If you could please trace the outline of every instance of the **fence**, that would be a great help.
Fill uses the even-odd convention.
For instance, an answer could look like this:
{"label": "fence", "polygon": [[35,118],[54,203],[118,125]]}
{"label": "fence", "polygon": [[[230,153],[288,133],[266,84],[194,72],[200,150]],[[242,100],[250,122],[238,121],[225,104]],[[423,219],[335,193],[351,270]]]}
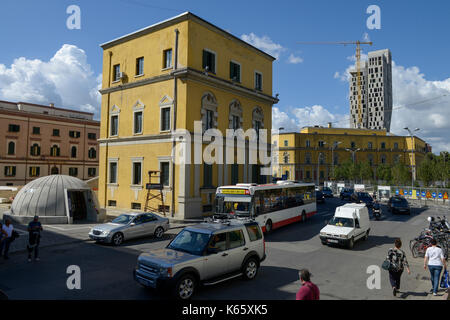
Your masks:
{"label": "fence", "polygon": [[444,206],[450,209],[450,203],[449,199],[450,193],[450,189],[446,188],[434,188],[403,186],[383,186],[379,185],[377,186],[339,182],[325,182],[324,185],[331,188],[334,194],[338,195],[343,188],[352,188],[356,189],[362,187],[365,191],[370,193],[371,195],[375,193],[378,199],[385,200],[392,196],[397,195],[403,196],[411,202],[421,206],[428,205],[435,205]]}

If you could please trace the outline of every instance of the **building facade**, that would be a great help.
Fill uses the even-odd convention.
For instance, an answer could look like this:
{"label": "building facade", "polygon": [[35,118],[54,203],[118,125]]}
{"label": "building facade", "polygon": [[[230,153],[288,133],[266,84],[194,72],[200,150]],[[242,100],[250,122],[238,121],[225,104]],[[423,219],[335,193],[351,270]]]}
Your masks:
{"label": "building facade", "polygon": [[52,105],[48,106],[20,102],[16,103],[4,101],[0,101],[0,127],[3,133],[0,137],[0,174],[0,185],[24,185],[37,178],[53,174],[59,174],[70,175],[83,180],[94,178],[98,175],[98,140],[100,129],[100,123],[93,120],[93,114],[79,111],[57,108]]}
{"label": "building facade", "polygon": [[[103,49],[103,72],[100,156],[99,201],[102,206],[120,209],[144,210],[147,194],[146,185],[149,181],[148,171],[160,171],[166,212],[179,218],[198,217],[213,211],[215,192],[218,186],[243,182],[261,181],[260,165],[240,164],[205,164],[201,158],[199,163],[194,158],[194,139],[195,123],[199,124],[201,134],[209,129],[218,129],[224,136],[227,129],[271,128],[272,105],[278,101],[272,94],[272,64],[274,58],[225,31],[188,12],[101,45]],[[190,160],[182,164],[176,161],[178,148],[191,149]],[[175,134],[181,130],[187,134],[182,140]],[[209,143],[202,141],[199,146],[203,152]],[[153,207],[163,206],[159,200],[153,200]],[[227,150],[223,147],[223,156],[225,159]]]}
{"label": "building facade", "polygon": [[[361,116],[362,124],[361,128],[390,131],[393,101],[392,94],[392,58],[389,49],[368,52],[368,60],[362,63],[361,71]],[[357,74],[356,70],[352,70],[350,84],[350,128],[358,128],[359,117],[358,104],[358,95]]]}
{"label": "building facade", "polygon": [[393,165],[398,162],[403,163],[411,168],[415,168],[423,159],[425,155],[429,150],[429,146],[421,139],[415,136],[411,140],[410,136],[397,136],[390,134],[383,130],[344,128],[320,127],[305,127],[300,132],[282,133],[272,137],[273,144],[278,147],[278,164],[274,165],[273,170],[275,176],[295,180],[301,180],[307,182],[323,183],[332,179],[334,167],[352,159],[355,163],[368,162],[372,168],[376,179],[376,168],[382,164]]}

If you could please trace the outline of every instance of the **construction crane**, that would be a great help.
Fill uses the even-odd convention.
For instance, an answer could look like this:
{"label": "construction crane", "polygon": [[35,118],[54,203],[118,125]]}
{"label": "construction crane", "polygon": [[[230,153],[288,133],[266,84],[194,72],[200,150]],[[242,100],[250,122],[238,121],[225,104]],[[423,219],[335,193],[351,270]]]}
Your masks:
{"label": "construction crane", "polygon": [[373,43],[374,42],[351,41],[342,41],[340,42],[298,42],[296,43],[303,44],[338,44],[346,46],[347,45],[356,45],[356,64],[357,82],[358,102],[357,100],[358,114],[358,122],[357,124],[358,128],[362,128],[362,119],[361,96],[361,74],[360,70],[361,56],[361,45],[372,45]]}

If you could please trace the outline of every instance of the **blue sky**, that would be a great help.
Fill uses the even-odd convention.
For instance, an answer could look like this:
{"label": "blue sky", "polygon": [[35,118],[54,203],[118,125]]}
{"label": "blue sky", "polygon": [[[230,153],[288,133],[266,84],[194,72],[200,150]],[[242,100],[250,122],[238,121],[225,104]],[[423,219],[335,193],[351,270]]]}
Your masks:
{"label": "blue sky", "polygon": [[[101,0],[91,1],[39,0],[2,0],[0,4],[1,17],[0,22],[0,100],[23,100],[40,103],[55,102],[63,107],[71,107],[98,112],[98,98],[95,91],[102,64],[102,52],[99,44],[186,11],[190,11],[239,37],[252,37],[257,43],[278,49],[279,58],[274,64],[273,93],[280,93],[280,103],[275,106],[273,118],[274,126],[284,126],[293,131],[304,125],[324,124],[332,120],[337,127],[347,125],[345,118],[348,113],[348,84],[342,76],[352,63],[350,57],[354,55],[354,46],[322,45],[300,45],[298,41],[339,41],[362,40],[365,32],[373,43],[372,50],[390,48],[394,62],[394,105],[401,108],[394,112],[392,132],[405,135],[404,126],[422,128],[419,136],[430,142],[436,151],[450,149],[449,139],[450,97],[444,95],[450,92],[450,38],[450,2],[445,0],[423,1],[330,0],[286,1],[199,1]],[[81,8],[81,30],[66,29],[66,8],[74,3]],[[366,25],[368,5],[378,5],[381,10],[381,30],[369,30]],[[75,75],[84,72],[89,73],[84,83],[72,84],[67,76],[73,71]],[[86,94],[75,94],[68,89],[83,90]],[[33,73],[26,71],[35,68]]]}

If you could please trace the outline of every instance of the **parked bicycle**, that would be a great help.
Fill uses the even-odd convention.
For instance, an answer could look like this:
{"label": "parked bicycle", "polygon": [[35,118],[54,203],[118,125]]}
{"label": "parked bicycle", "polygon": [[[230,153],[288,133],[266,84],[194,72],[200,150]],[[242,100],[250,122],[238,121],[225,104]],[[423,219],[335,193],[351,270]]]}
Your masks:
{"label": "parked bicycle", "polygon": [[433,238],[437,240],[438,246],[442,248],[446,260],[448,259],[450,246],[450,229],[449,224],[446,218],[437,217],[437,221],[432,217],[428,217],[429,227],[421,232],[419,236],[410,241],[410,249],[412,254],[414,258],[420,257],[424,257],[427,248],[431,246],[431,241]]}

